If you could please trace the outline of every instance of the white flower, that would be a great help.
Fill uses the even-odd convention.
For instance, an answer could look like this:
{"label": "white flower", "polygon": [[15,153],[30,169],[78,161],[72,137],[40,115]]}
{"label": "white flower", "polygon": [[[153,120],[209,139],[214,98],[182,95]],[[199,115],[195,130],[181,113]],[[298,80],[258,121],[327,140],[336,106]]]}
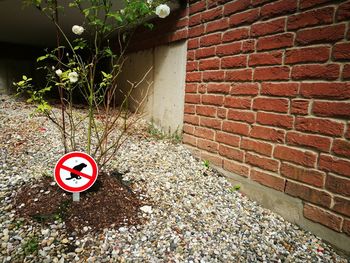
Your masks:
{"label": "white flower", "polygon": [[80,26],[76,25],[75,24],[72,28],[72,32],[77,35],[81,35],[84,31],[84,28]]}
{"label": "white flower", "polygon": [[71,72],[68,74],[69,81],[72,83],[74,83],[78,81],[78,76],[77,72],[73,72],[75,71]]}
{"label": "white flower", "polygon": [[125,13],[125,9],[121,9],[120,12],[123,16]]}
{"label": "white flower", "polygon": [[52,66],[52,70],[55,70],[55,68],[56,67]]}
{"label": "white flower", "polygon": [[155,12],[157,16],[158,14],[158,17],[163,18],[167,17],[170,13],[170,7],[168,5],[164,4],[160,4],[160,5],[156,7],[156,11]]}
{"label": "white flower", "polygon": [[58,77],[60,77],[62,74],[62,70],[59,69],[58,68],[55,72]]}
{"label": "white flower", "polygon": [[147,0],[147,4],[151,5],[153,2],[153,0]]}

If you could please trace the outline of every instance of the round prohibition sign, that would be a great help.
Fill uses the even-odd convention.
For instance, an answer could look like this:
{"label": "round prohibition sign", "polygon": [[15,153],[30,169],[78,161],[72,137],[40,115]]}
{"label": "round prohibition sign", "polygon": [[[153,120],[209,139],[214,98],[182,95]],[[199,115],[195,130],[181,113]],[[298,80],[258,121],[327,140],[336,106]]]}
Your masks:
{"label": "round prohibition sign", "polygon": [[79,193],[84,191],[91,187],[95,182],[97,178],[98,174],[98,168],[96,163],[92,157],[85,153],[81,152],[70,152],[61,157],[57,163],[54,170],[54,175],[56,183],[64,190],[70,192],[75,193]]}

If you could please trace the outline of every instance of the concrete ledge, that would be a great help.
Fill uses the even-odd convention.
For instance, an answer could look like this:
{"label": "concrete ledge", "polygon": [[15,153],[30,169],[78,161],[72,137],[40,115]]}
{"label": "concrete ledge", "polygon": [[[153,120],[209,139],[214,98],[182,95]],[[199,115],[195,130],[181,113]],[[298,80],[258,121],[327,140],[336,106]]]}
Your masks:
{"label": "concrete ledge", "polygon": [[241,188],[241,192],[248,196],[252,200],[256,201],[264,207],[280,215],[288,221],[299,225],[301,228],[309,231],[321,238],[326,242],[332,245],[339,254],[350,256],[350,237],[342,233],[339,233],[328,228],[320,224],[310,221],[303,216],[303,201],[276,190],[266,187],[244,177],[234,174],[212,164],[212,168],[216,170],[227,178],[232,184],[240,184]]}

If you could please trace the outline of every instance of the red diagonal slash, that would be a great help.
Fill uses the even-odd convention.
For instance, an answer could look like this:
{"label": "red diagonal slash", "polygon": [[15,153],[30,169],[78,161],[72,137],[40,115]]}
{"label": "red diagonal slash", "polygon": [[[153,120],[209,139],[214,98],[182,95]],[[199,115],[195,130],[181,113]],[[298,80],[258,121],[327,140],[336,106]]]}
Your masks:
{"label": "red diagonal slash", "polygon": [[91,176],[78,171],[64,165],[63,165],[59,168],[62,169],[63,169],[75,174],[88,179],[90,180],[91,178]]}

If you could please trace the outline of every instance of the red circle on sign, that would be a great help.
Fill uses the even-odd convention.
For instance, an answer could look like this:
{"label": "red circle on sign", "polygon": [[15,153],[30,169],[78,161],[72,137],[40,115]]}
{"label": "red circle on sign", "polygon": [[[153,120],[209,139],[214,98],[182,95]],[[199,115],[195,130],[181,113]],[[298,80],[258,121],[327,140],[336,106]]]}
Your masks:
{"label": "red circle on sign", "polygon": [[[56,165],[54,170],[54,174],[55,180],[60,187],[64,190],[69,192],[76,193],[82,192],[86,190],[92,186],[95,182],[97,178],[98,172],[98,168],[96,163],[94,159],[89,155],[85,153],[81,152],[72,152],[66,154],[60,158]],[[87,183],[82,186],[77,187],[73,187],[68,185],[62,180],[61,175],[61,171],[64,170],[69,171],[89,179]],[[65,162],[70,159],[75,157],[79,157],[82,158],[88,162],[91,166],[92,170],[92,174],[85,174],[81,172],[74,170],[71,168],[64,165]]]}

